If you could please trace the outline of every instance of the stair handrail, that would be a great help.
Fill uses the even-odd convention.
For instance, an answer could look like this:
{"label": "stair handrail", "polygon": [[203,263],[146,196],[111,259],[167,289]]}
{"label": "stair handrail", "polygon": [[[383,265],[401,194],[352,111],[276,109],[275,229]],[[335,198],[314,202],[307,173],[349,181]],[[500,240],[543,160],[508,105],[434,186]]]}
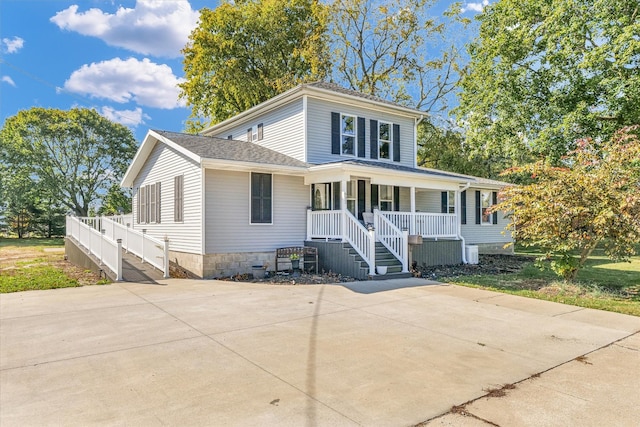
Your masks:
{"label": "stair handrail", "polygon": [[374,229],[366,229],[355,216],[349,211],[345,209],[344,214],[346,223],[344,228],[343,239],[350,244],[369,266],[369,275],[375,275],[375,240]]}
{"label": "stair handrail", "polygon": [[142,263],[147,262],[162,271],[164,279],[169,277],[169,239],[161,240],[148,235],[145,230],[139,231],[121,223],[118,220],[108,216],[101,217],[104,229],[114,237],[120,237],[123,242],[123,248],[128,252],[132,253],[140,258]]}
{"label": "stair handrail", "polygon": [[408,272],[408,229],[401,230],[392,222],[378,211],[378,209],[374,209],[374,226],[376,230],[376,239],[382,243],[389,252],[399,260],[400,260],[402,264],[403,272]]}

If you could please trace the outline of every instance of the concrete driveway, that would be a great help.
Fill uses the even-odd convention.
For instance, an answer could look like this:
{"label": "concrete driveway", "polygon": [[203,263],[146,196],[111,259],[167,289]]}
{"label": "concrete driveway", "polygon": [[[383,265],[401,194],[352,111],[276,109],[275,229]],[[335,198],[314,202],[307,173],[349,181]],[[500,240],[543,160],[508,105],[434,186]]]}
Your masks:
{"label": "concrete driveway", "polygon": [[[413,279],[333,285],[288,286],[170,279],[156,285],[130,283],[0,295],[0,423],[1,427],[37,425],[171,425],[407,426],[424,422],[428,425],[538,425],[634,425],[640,410],[640,318]],[[466,405],[449,414],[453,405]]]}

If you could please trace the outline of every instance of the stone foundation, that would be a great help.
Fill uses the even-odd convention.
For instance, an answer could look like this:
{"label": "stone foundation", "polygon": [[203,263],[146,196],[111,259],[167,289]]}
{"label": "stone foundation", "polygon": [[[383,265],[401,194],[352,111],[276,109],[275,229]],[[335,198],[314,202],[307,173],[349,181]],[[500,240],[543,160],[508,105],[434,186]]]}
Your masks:
{"label": "stone foundation", "polygon": [[267,270],[274,271],[275,255],[275,251],[263,252],[230,253],[220,254],[209,254],[203,255],[170,251],[170,261],[187,270],[199,278],[207,279],[233,276],[237,274],[251,274],[253,265],[268,266]]}

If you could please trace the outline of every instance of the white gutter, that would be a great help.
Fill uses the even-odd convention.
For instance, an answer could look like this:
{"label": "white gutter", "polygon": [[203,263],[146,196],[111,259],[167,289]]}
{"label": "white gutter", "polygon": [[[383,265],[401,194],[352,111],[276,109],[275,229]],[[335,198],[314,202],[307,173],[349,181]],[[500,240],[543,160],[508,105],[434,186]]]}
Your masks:
{"label": "white gutter", "polygon": [[[466,243],[464,238],[461,233],[461,207],[458,211],[458,223],[457,232],[458,230],[457,238],[461,241],[462,249],[462,258],[463,264],[468,264],[468,260],[466,258],[466,254],[465,249]],[[464,187],[458,190],[458,194],[457,197],[459,201],[460,195],[464,190],[465,191],[470,187],[471,183],[467,182]]]}

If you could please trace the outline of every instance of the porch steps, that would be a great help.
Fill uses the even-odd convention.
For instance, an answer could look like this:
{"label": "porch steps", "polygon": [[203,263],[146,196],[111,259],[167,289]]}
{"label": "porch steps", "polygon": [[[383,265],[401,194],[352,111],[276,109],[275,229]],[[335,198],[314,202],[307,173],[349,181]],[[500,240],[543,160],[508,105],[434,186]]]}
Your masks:
{"label": "porch steps", "polygon": [[[407,278],[413,277],[410,272],[402,273],[402,263],[380,242],[376,242],[376,267],[381,266],[387,266],[387,273],[384,275],[377,275],[371,279],[380,280]],[[348,249],[350,256],[354,257],[354,261],[359,263],[361,268],[368,271],[368,265],[356,251],[347,243],[343,243],[343,248]]]}

